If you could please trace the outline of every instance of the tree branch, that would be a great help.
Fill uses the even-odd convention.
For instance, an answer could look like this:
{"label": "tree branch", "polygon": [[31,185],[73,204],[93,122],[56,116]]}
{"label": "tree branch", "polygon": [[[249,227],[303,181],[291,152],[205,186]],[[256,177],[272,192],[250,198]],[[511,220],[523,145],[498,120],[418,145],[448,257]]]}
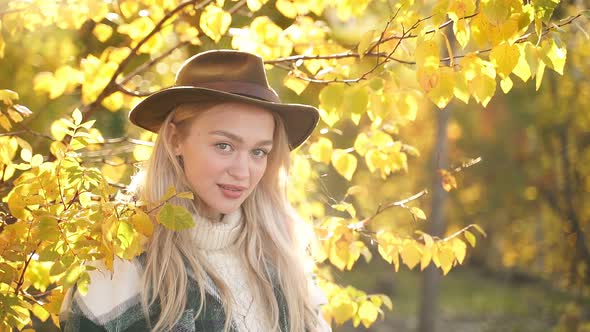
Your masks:
{"label": "tree branch", "polygon": [[[90,116],[97,108],[104,99],[117,90],[116,83],[116,79],[124,70],[129,63],[137,54],[137,52],[152,36],[161,31],[162,26],[171,18],[186,7],[190,5],[195,5],[199,0],[190,0],[182,3],[166,14],[142,40],[134,47],[126,58],[121,62],[116,70],[113,74],[109,82],[94,101],[86,106],[81,110],[83,114],[83,121],[87,121]],[[214,0],[204,0],[198,7],[200,8],[212,2]]]}

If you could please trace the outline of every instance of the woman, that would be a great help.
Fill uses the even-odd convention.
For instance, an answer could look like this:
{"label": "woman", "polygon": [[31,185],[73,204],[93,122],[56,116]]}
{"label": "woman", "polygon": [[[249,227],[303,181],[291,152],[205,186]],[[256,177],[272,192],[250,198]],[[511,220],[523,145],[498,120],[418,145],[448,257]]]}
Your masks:
{"label": "woman", "polygon": [[287,200],[284,172],[288,171],[289,152],[304,142],[311,133],[319,119],[317,109],[307,105],[283,104],[267,82],[262,59],[249,53],[226,50],[216,50],[199,54],[186,61],[178,72],[175,85],[150,96],[137,105],[130,113],[130,122],[159,134],[146,170],[133,181],[138,183],[136,194],[146,202],[157,202],[171,185],[178,191],[193,191],[195,200],[177,199],[172,203],[185,206],[194,216],[196,227],[183,231],[172,231],[158,224],[145,253],[133,262],[115,260],[113,276],[99,270],[91,272],[92,282],[86,297],[76,292],[64,306],[62,329],[74,331],[282,331],[286,332],[331,331],[319,312],[319,305],[326,301],[304,270],[305,253],[304,242],[300,238],[302,223]]}

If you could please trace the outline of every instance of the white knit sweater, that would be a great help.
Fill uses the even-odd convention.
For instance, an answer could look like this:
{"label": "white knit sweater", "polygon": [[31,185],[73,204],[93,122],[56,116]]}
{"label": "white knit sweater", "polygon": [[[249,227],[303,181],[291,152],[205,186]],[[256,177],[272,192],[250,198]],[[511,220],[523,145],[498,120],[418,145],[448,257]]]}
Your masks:
{"label": "white knit sweater", "polygon": [[197,248],[201,251],[202,255],[214,269],[228,287],[233,297],[234,321],[239,332],[254,331],[271,331],[271,326],[268,315],[261,303],[259,297],[255,297],[247,281],[247,268],[246,263],[241,257],[240,253],[244,250],[243,246],[236,242],[243,228],[243,223],[239,209],[236,213],[225,215],[221,221],[215,222],[194,216],[197,223],[192,234]]}

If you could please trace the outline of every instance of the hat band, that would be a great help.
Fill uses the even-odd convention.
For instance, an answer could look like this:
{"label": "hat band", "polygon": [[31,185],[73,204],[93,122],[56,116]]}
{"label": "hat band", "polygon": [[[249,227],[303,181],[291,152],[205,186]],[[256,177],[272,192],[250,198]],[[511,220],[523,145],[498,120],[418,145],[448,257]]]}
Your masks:
{"label": "hat band", "polygon": [[220,81],[218,82],[199,82],[194,85],[196,87],[200,87],[209,89],[218,90],[225,92],[236,94],[243,95],[260,99],[271,102],[280,103],[278,96],[271,90],[258,84],[251,83],[247,82],[235,81]]}

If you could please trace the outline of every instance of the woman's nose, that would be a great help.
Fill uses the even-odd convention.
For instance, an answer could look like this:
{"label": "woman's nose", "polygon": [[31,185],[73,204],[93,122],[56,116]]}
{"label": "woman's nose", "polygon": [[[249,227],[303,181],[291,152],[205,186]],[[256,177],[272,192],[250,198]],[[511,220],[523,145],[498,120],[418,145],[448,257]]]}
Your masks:
{"label": "woman's nose", "polygon": [[230,175],[237,179],[247,179],[249,175],[249,159],[247,153],[239,152],[233,160],[228,172]]}

